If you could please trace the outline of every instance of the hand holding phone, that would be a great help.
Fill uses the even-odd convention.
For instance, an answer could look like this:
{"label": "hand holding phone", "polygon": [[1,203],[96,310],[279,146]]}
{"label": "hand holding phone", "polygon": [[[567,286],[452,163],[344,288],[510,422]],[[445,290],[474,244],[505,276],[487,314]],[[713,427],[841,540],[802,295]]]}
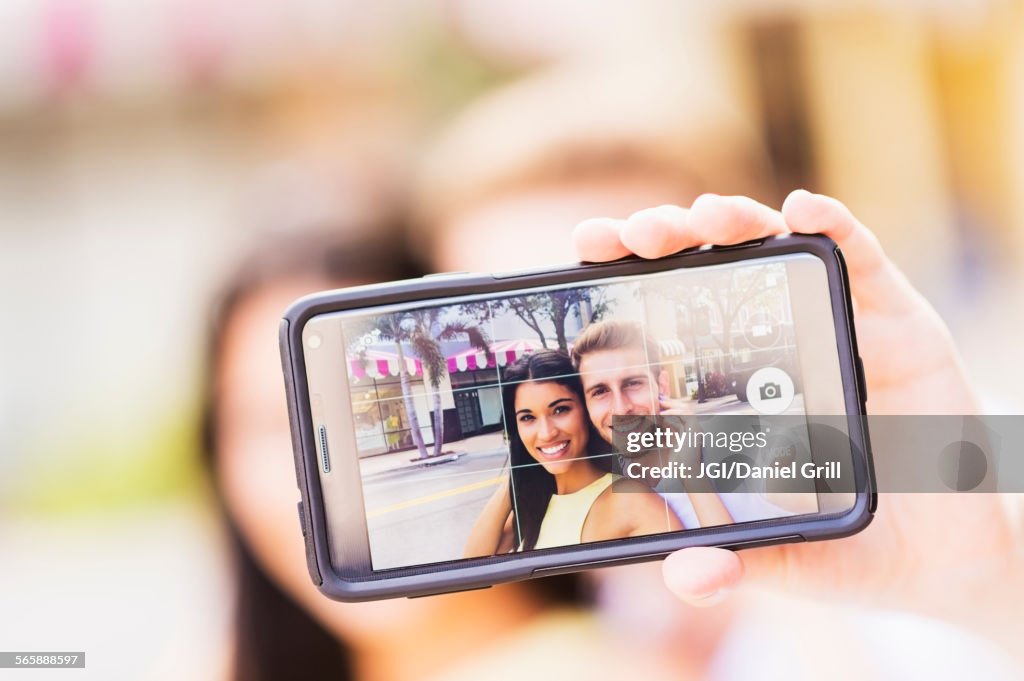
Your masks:
{"label": "hand holding phone", "polygon": [[[297,302],[285,316],[281,336],[310,573],[325,594],[346,600],[419,595],[486,586],[493,583],[659,557],[683,546],[722,545],[734,548],[844,536],[862,529],[871,518],[870,464],[860,417],[863,405],[842,260],[827,238],[797,237],[753,241],[731,249],[698,250],[655,261],[631,259],[609,264],[491,275],[453,275],[317,294]],[[704,479],[681,478],[673,488],[660,474],[696,465],[691,451],[629,453],[615,439],[622,420],[677,411],[706,416],[728,411],[748,418],[779,414],[803,420],[814,414],[840,415],[850,430],[849,464],[863,485],[850,495],[821,494],[813,482],[802,491],[809,504],[798,510],[769,503],[765,494],[725,492]],[[811,461],[820,454],[811,438],[805,451]]]}
{"label": "hand holding phone", "polygon": [[[1001,607],[978,605],[991,598],[1012,608],[1022,593],[1019,548],[1015,546],[1006,509],[996,495],[883,494],[876,520],[864,532],[838,542],[781,545],[740,553],[709,547],[686,548],[669,556],[662,567],[666,583],[682,600],[699,606],[711,605],[742,580],[819,597],[840,598],[887,607],[902,607],[955,621],[985,635],[1010,641],[1020,628],[990,627]],[[583,260],[603,261],[635,253],[651,259],[705,243],[730,244],[773,235],[822,233],[832,238],[843,251],[856,312],[857,342],[863,362],[870,414],[977,414],[978,405],[948,331],[940,317],[888,259],[875,236],[836,199],[799,190],[789,195],[780,212],[744,197],[701,196],[690,209],[673,207],[644,210],[626,220],[594,219],[580,224],[575,231],[576,250]],[[977,594],[966,608],[956,605],[952,592]],[[993,565],[1005,566],[993,573]]]}

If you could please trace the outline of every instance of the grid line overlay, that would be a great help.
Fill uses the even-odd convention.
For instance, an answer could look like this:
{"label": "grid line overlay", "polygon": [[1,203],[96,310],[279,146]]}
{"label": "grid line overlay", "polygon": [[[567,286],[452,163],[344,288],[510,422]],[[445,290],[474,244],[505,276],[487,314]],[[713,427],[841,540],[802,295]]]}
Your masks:
{"label": "grid line overlay", "polygon": [[[487,351],[478,350],[472,363],[462,359],[472,348],[466,348],[464,339],[456,338],[454,344],[442,347],[443,362],[441,372],[447,376],[436,390],[431,384],[426,366],[409,348],[408,341],[401,341],[405,348],[405,363],[379,365],[373,369],[369,369],[371,362],[392,360],[379,358],[387,355],[386,346],[381,342],[373,346],[373,357],[361,356],[369,370],[353,373],[346,341],[345,369],[353,380],[348,395],[354,411],[377,420],[366,423],[376,425],[379,429],[352,433],[357,450],[367,452],[359,461],[364,497],[367,501],[366,520],[379,522],[391,514],[420,508],[424,517],[394,522],[429,522],[431,504],[446,505],[451,512],[454,496],[466,494],[464,502],[457,502],[461,515],[476,518],[489,497],[480,496],[485,492],[491,496],[499,485],[508,485],[516,537],[522,537],[519,509],[519,494],[527,491],[516,489],[514,472],[545,464],[537,460],[513,466],[508,443],[510,438],[518,437],[518,423],[507,421],[506,392],[511,384],[504,377],[508,368],[532,353],[548,350],[555,336],[547,329],[533,332],[546,337],[546,341],[536,338],[529,349],[516,349],[517,355],[508,354],[500,359],[492,350],[494,342],[511,343],[517,339],[534,338],[524,331],[516,331],[515,313],[507,309],[497,313],[495,304],[503,299],[538,295],[577,288],[594,290],[597,286],[618,287],[611,296],[613,313],[606,310],[600,320],[618,320],[637,324],[643,337],[658,344],[659,357],[656,363],[647,342],[643,342],[643,362],[615,368],[618,370],[639,370],[649,375],[648,415],[657,415],[661,408],[662,392],[665,398],[691,401],[693,376],[700,380],[709,365],[696,366],[698,361],[704,361],[700,345],[686,336],[684,321],[694,326],[696,303],[672,302],[689,283],[700,284],[700,279],[691,279],[688,272],[676,271],[657,273],[653,288],[647,289],[643,280],[638,278],[600,282],[583,282],[573,285],[526,292],[509,292],[484,299],[478,296],[464,298],[487,305],[486,318],[476,311],[460,308],[462,298],[430,306],[409,307],[404,309],[391,306],[360,315],[363,320],[375,315],[400,314],[437,307],[443,324],[453,321],[476,325],[482,330],[486,328],[489,338]],[[409,440],[412,423],[408,415],[400,417],[401,421],[390,422],[397,412],[406,413],[414,401],[420,433],[436,435],[436,417],[425,420],[426,413],[437,414],[430,408],[438,399],[443,406],[442,444],[449,447],[448,454],[454,462],[472,463],[469,467],[446,469],[448,462],[418,463],[414,458],[394,469],[370,464],[377,456],[398,456],[415,455],[415,445],[410,449]],[[596,298],[591,297],[568,316],[576,321],[564,330],[570,349],[575,338],[591,324],[596,323],[592,316]],[[659,492],[652,483],[650,493],[659,494],[666,533],[677,513],[667,494],[689,494],[671,491]],[[614,457],[618,465],[611,467],[618,472],[631,460],[617,452],[606,454],[589,454],[594,448],[592,442],[578,459],[591,459]],[[670,307],[673,321],[667,322],[649,299],[654,293],[665,298],[663,304]],[[707,349],[715,334],[721,334],[721,321],[714,320],[711,332],[703,331],[703,349]],[[452,434],[446,433],[449,418],[462,420],[466,408],[476,411],[476,421],[454,422]],[[783,285],[784,305],[789,308],[791,303],[785,266],[780,263]],[[668,392],[662,391],[659,379],[662,370],[668,370],[672,388]],[[442,560],[421,561],[412,555],[401,566],[421,565]],[[547,382],[570,376],[583,379],[577,371],[563,376],[553,376],[537,380]],[[343,332],[344,337],[365,348],[371,347],[349,333]],[[476,404],[467,407],[467,403],[478,398],[468,395],[489,391],[485,402],[482,394]],[[400,565],[376,566],[375,549],[371,546],[371,560],[376,570]],[[387,526],[369,527],[370,534],[387,530]],[[749,361],[749,353],[759,351],[751,345],[742,361]],[[356,399],[363,390],[373,396],[369,399]],[[405,489],[407,497],[401,498],[395,493],[395,489]],[[678,287],[668,277],[683,276]],[[590,419],[585,396],[582,405],[587,419]],[[655,325],[661,330],[660,337],[651,332]],[[776,299],[771,298],[772,310],[778,310]],[[765,268],[748,266],[751,271],[761,271]],[[625,316],[620,316],[619,306],[624,306]],[[688,520],[683,529],[694,529]],[[460,553],[444,560],[461,558]],[[419,486],[423,480],[433,486]],[[445,486],[444,490],[434,492],[439,486]],[[486,409],[481,423],[481,409]],[[789,352],[796,349],[785,347],[784,351]],[[366,442],[367,449],[358,449]],[[400,385],[403,393],[397,394]],[[459,368],[454,370],[453,361]],[[468,443],[460,448],[459,443]]]}

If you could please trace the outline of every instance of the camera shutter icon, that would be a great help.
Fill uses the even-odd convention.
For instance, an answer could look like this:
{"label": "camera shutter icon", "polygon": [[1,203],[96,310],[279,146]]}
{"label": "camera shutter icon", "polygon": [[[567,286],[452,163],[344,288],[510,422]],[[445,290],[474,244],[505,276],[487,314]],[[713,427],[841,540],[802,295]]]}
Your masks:
{"label": "camera shutter icon", "polygon": [[792,404],[795,394],[794,382],[785,371],[775,367],[765,367],[754,372],[750,377],[746,386],[746,394],[750,405],[760,414],[775,415],[785,412]]}

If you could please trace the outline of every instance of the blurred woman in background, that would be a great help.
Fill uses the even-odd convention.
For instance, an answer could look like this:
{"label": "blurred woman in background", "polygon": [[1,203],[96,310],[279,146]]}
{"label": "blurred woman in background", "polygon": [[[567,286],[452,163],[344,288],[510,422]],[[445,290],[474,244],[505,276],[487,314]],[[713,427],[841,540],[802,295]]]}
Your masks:
{"label": "blurred woman in background", "polygon": [[293,299],[316,290],[410,276],[413,272],[393,242],[352,244],[340,233],[315,236],[292,235],[262,243],[229,283],[217,309],[210,336],[204,428],[205,458],[228,532],[238,586],[231,677],[235,679],[351,678],[384,679],[542,678],[554,670],[563,679],[591,679],[618,666],[591,617],[583,609],[587,602],[577,577],[561,577],[443,596],[362,603],[337,603],[318,593],[307,572],[303,542],[294,509],[298,498],[276,336],[281,313]]}

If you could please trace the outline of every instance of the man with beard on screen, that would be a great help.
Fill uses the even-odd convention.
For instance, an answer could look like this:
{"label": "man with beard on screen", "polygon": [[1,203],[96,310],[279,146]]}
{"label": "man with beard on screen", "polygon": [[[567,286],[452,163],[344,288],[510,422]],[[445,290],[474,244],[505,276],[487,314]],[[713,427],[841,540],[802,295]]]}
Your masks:
{"label": "man with beard on screen", "polygon": [[[573,343],[572,359],[582,378],[587,409],[597,432],[609,443],[613,442],[613,418],[617,416],[642,415],[682,416],[695,414],[691,401],[669,397],[669,375],[661,365],[658,345],[637,322],[606,320],[588,325]],[[705,527],[777,517],[789,513],[752,492],[719,493],[708,479],[688,479],[680,481],[685,491],[676,491],[677,480],[644,476],[643,480],[662,496],[686,529]],[[619,453],[622,467],[634,462],[653,467],[667,465],[669,452],[663,449],[649,449],[634,455]],[[693,449],[687,454],[695,460],[686,462],[699,468],[700,450]]]}

